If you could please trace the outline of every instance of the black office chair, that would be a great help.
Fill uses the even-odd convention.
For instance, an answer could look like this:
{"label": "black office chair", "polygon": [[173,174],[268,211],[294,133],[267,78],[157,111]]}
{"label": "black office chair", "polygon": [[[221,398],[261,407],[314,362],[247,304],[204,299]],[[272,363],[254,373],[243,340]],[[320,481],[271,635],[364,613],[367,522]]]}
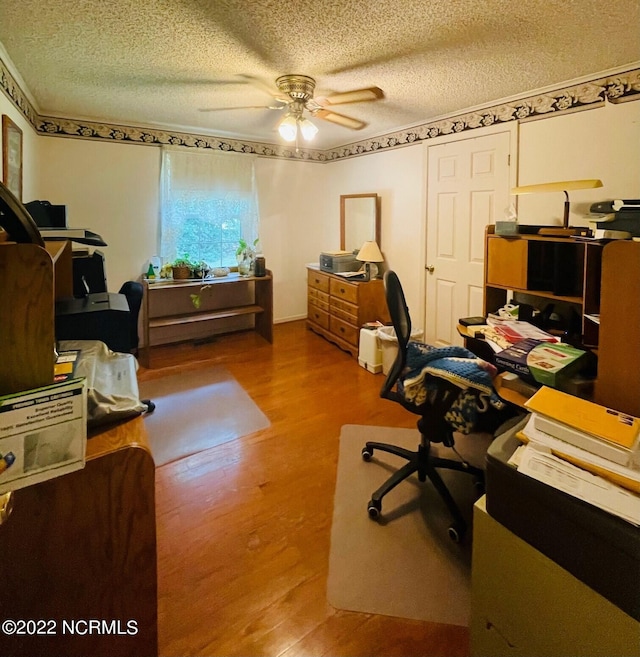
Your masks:
{"label": "black office chair", "polygon": [[[143,287],[141,283],[136,281],[127,281],[120,288],[119,293],[125,296],[129,305],[130,315],[130,352],[137,356],[139,343],[138,328],[138,319],[143,297]],[[148,399],[143,399],[141,402],[147,405],[147,414],[152,413],[155,409],[155,403]]]}
{"label": "black office chair", "polygon": [[119,293],[125,296],[129,305],[130,315],[130,352],[137,354],[139,341],[138,330],[138,322],[139,314],[143,297],[143,287],[141,283],[137,281],[127,281],[120,288]]}
{"label": "black office chair", "polygon": [[445,416],[461,393],[463,389],[445,378],[432,377],[432,384],[427,400],[419,404],[408,400],[403,393],[403,376],[407,374],[407,348],[411,333],[411,321],[401,284],[394,271],[386,271],[384,278],[386,299],[398,343],[398,353],[381,389],[380,396],[398,403],[411,412],[420,416],[417,425],[421,438],[417,451],[412,451],[393,445],[368,441],[362,451],[363,460],[369,461],[377,450],[397,455],[407,460],[406,464],[398,470],[381,486],[374,492],[368,504],[368,514],[374,521],[380,517],[383,497],[398,484],[417,472],[419,481],[424,482],[429,479],[445,503],[453,519],[448,531],[450,538],[457,542],[462,540],[466,531],[466,523],[456,503],[437,470],[441,468],[463,472],[472,476],[481,493],[484,486],[484,472],[460,458],[456,460],[439,457],[432,452],[431,443],[441,443],[447,447],[454,448],[454,428]]}

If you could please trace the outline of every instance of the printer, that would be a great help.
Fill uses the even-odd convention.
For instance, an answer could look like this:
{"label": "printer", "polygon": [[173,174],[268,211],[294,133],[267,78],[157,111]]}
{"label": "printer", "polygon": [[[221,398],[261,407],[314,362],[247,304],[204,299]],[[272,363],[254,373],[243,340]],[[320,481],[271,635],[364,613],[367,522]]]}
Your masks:
{"label": "printer", "polygon": [[355,256],[352,252],[344,251],[335,251],[333,252],[321,252],[319,260],[320,270],[331,273],[338,273],[359,271],[363,263],[357,260]]}

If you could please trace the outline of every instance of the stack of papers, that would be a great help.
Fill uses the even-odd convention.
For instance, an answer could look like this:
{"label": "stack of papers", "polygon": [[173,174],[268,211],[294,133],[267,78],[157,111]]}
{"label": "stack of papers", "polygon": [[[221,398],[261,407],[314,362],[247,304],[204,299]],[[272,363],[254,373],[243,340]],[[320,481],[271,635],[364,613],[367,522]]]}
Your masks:
{"label": "stack of papers", "polygon": [[586,501],[640,526],[640,419],[604,407],[550,388],[543,387],[525,404],[532,412],[526,425],[516,436],[530,448],[522,452],[523,459],[519,471]]}
{"label": "stack of papers", "polygon": [[540,329],[529,322],[516,320],[502,320],[491,324],[498,334],[503,336],[512,344],[531,338],[541,341],[554,343],[560,341],[558,338]]}
{"label": "stack of papers", "polygon": [[531,411],[534,425],[537,430],[616,464],[640,470],[639,453],[640,419],[590,402],[586,400],[543,386],[524,405]]}
{"label": "stack of papers", "polygon": [[518,448],[510,462],[517,466],[518,471],[535,479],[600,508],[637,526],[640,526],[640,497],[621,487],[555,456],[550,449],[545,449],[536,442]]}

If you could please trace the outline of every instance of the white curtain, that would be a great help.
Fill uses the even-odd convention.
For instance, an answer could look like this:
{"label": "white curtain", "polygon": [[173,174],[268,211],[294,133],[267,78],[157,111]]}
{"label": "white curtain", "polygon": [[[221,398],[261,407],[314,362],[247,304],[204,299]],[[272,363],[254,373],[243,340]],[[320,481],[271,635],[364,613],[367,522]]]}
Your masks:
{"label": "white curtain", "polygon": [[235,252],[241,238],[251,245],[259,236],[259,219],[257,193],[254,168],[256,156],[173,147],[163,147],[161,173],[161,255],[165,263],[187,254],[194,261],[203,260],[212,267],[236,265]]}

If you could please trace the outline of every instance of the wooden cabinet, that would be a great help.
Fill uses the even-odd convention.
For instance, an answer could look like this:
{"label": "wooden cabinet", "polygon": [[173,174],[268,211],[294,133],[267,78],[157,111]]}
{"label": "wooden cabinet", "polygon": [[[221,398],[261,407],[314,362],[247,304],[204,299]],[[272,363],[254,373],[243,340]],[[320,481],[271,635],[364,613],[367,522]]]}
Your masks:
{"label": "wooden cabinet", "polygon": [[46,385],[52,383],[55,360],[54,303],[56,299],[72,295],[71,244],[67,241],[47,242],[45,247],[27,243],[0,243],[0,350],[0,395]]}
{"label": "wooden cabinet", "polygon": [[[139,418],[98,430],[88,439],[85,468],[2,496],[2,502],[13,509],[0,525],[0,552],[3,556],[3,577],[0,589],[0,618],[26,622],[2,636],[2,653],[9,655],[128,656],[157,655],[157,580],[155,502],[155,468],[147,443],[143,419]],[[32,244],[0,243],[0,395],[52,384],[54,374],[54,299],[72,295],[71,252],[70,242],[50,242],[45,248]]]}
{"label": "wooden cabinet", "polygon": [[556,313],[562,317],[572,337],[585,346],[594,347],[598,346],[598,325],[586,316],[600,313],[600,276],[603,245],[599,243],[592,243],[565,238],[559,238],[522,234],[512,237],[505,237],[494,234],[494,226],[487,226],[485,242],[485,267],[484,314],[495,312],[511,299],[517,302],[529,304],[541,310],[550,305]]}
{"label": "wooden cabinet", "polygon": [[[217,334],[241,330],[254,329],[268,342],[272,342],[273,321],[272,276],[270,270],[265,277],[241,277],[235,272],[220,278],[207,279],[204,283],[200,280],[174,281],[144,281],[144,318],[145,358],[149,363],[149,347],[190,340],[205,339]],[[199,304],[194,304],[194,294],[199,298]]]}
{"label": "wooden cabinet", "polygon": [[[0,527],[0,551],[3,555],[3,582],[0,588],[0,615],[4,619],[48,622],[40,625],[31,624],[29,632],[5,633],[2,639],[2,654],[17,656],[49,655],[123,657],[158,655],[157,624],[157,570],[155,504],[155,467],[148,446],[143,417],[136,418],[101,430],[88,440],[85,468],[75,472],[15,491],[12,495],[13,510]],[[101,623],[89,631],[89,620]]]}
{"label": "wooden cabinet", "polygon": [[[596,350],[598,359],[594,399],[595,403],[640,417],[640,351],[638,347],[638,327],[640,323],[640,243],[634,241],[584,242],[572,239],[522,235],[512,238],[499,237],[493,233],[493,226],[488,226],[486,236],[484,314],[494,312],[511,299],[541,307],[552,303],[561,313],[569,309],[578,319],[578,338],[582,346]],[[599,315],[598,321],[591,320],[588,315]]]}
{"label": "wooden cabinet", "polygon": [[640,331],[640,243],[629,241],[609,242],[603,249],[600,315],[600,336],[598,354],[598,374],[596,382],[594,401],[605,406],[640,417],[640,348],[638,344]]}
{"label": "wooden cabinet", "polygon": [[384,323],[390,321],[384,294],[384,285],[381,278],[368,281],[350,281],[338,275],[323,272],[316,268],[308,267],[308,304],[307,327],[356,357],[358,353],[359,343],[359,331],[364,323],[378,320]]}

